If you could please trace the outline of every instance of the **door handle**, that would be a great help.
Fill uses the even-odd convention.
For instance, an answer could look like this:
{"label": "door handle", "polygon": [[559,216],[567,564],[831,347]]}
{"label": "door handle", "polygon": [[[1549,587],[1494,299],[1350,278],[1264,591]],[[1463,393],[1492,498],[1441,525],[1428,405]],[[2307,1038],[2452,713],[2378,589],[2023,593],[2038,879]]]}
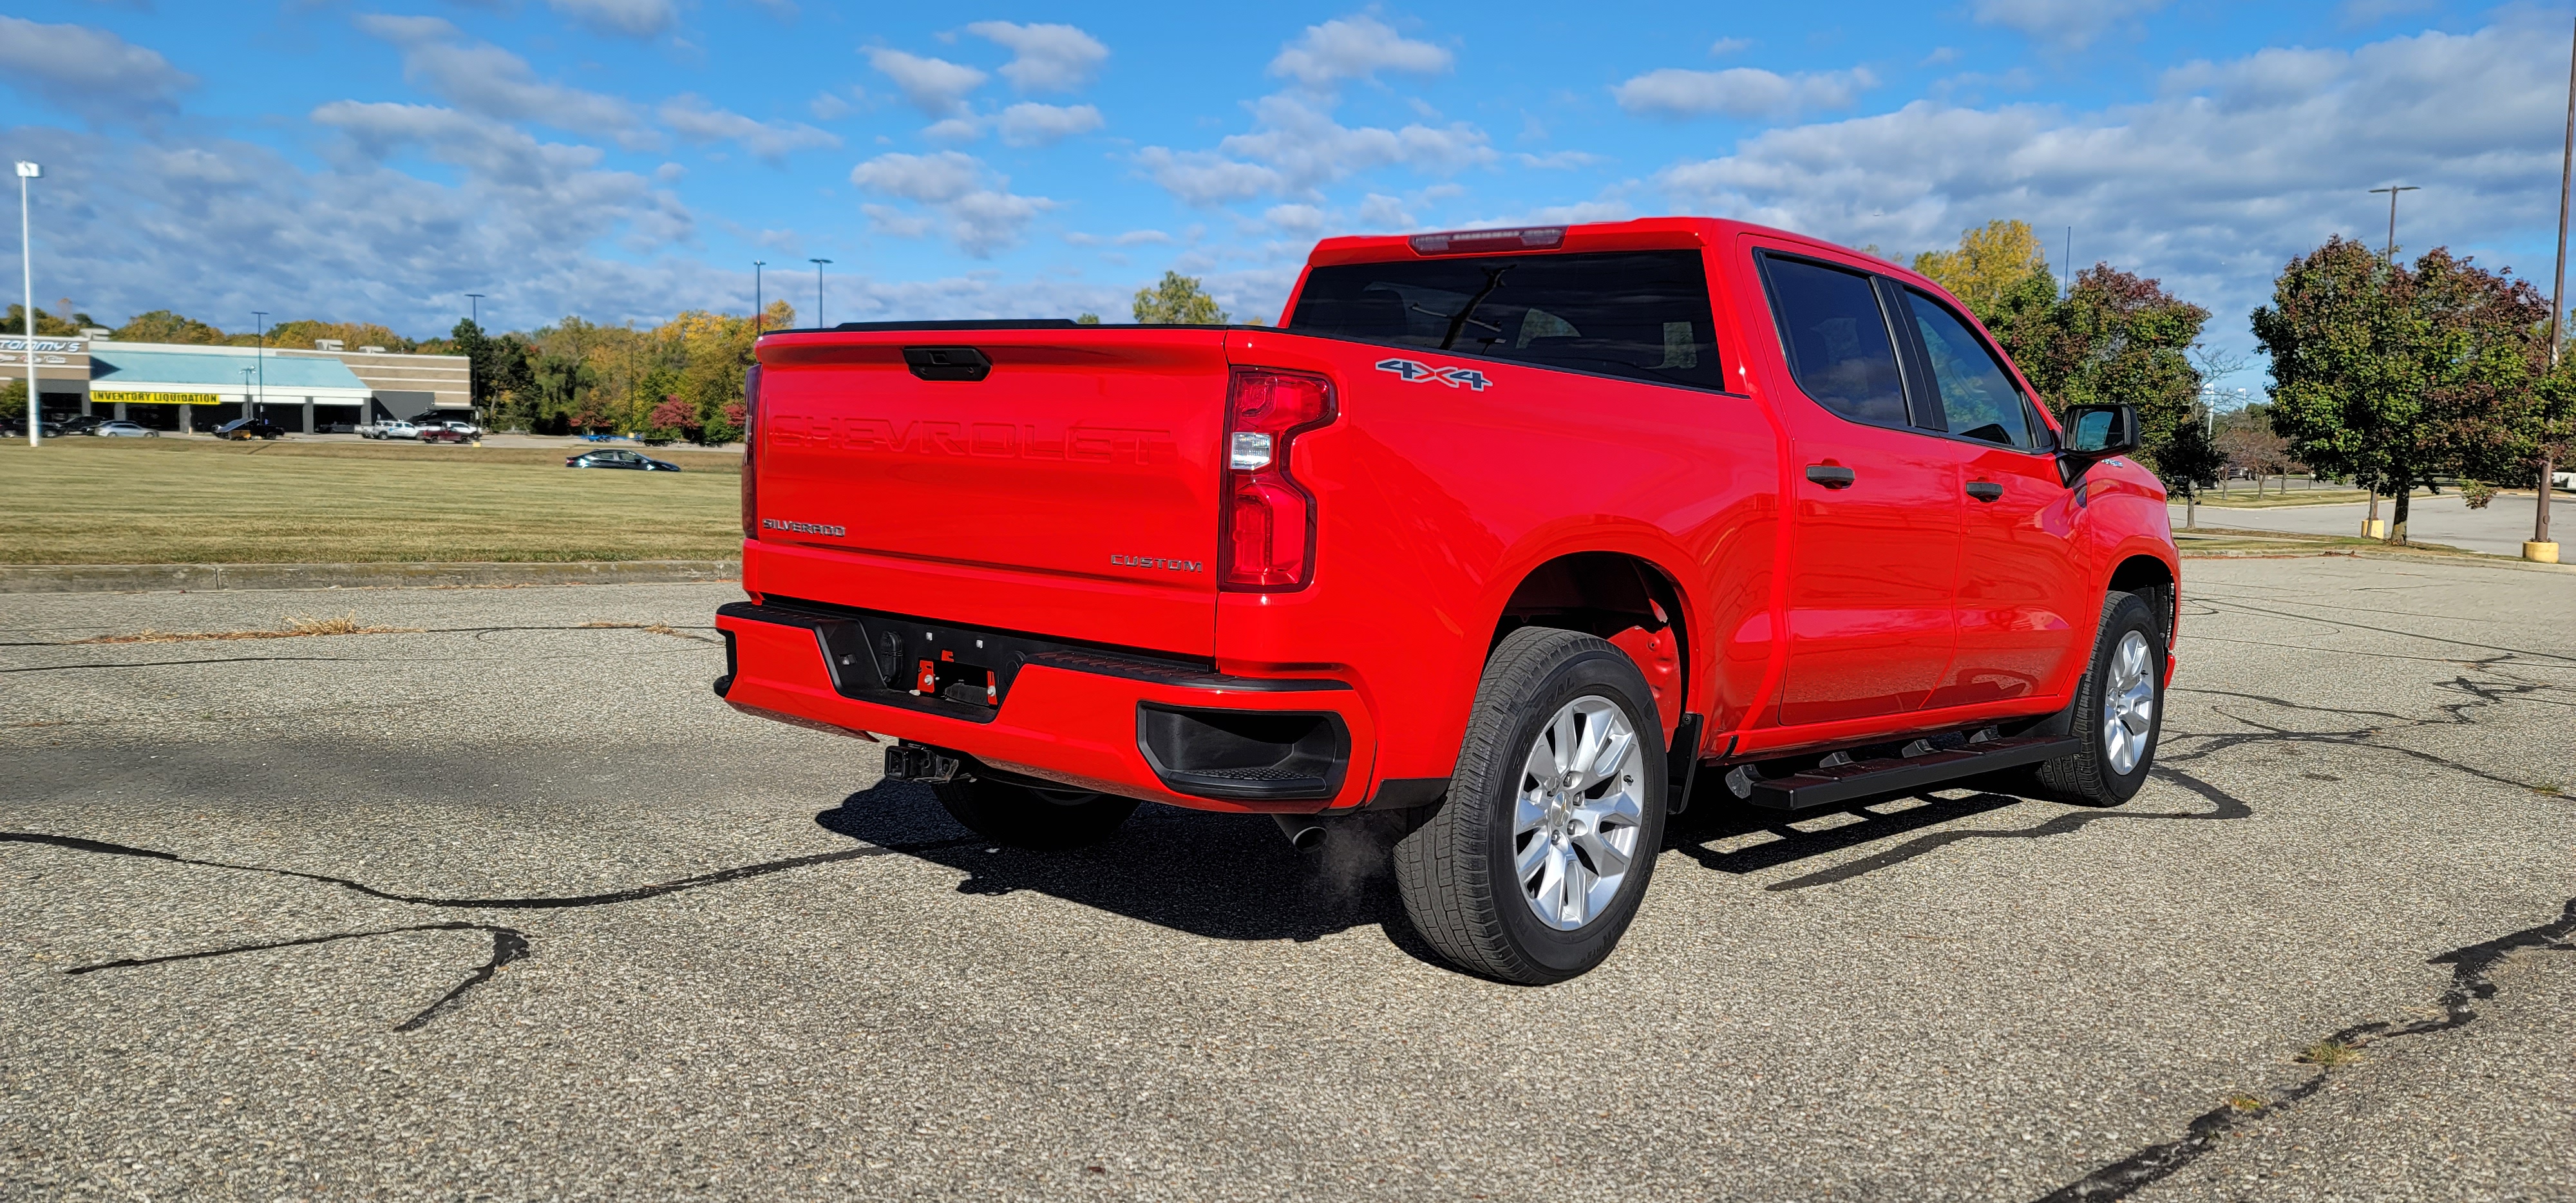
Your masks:
{"label": "door handle", "polygon": [[1988,481],[1973,481],[1966,484],[1965,490],[1968,495],[1982,502],[1990,503],[2000,499],[2005,491],[2001,484]]}
{"label": "door handle", "polygon": [[1828,489],[1837,490],[1849,487],[1856,481],[1854,470],[1845,467],[1826,465],[1808,465],[1805,470],[1806,479]]}

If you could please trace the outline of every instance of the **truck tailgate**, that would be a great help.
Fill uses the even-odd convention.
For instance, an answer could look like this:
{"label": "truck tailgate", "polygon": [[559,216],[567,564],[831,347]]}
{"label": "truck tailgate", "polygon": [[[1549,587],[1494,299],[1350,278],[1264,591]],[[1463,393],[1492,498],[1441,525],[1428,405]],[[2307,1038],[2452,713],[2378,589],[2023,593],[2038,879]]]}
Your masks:
{"label": "truck tailgate", "polygon": [[[764,338],[755,463],[758,534],[746,549],[745,584],[754,591],[1062,638],[1204,656],[1212,653],[1222,430],[1228,371],[1224,330],[1046,327],[1017,329],[935,329],[787,334]],[[989,361],[984,372],[906,362],[908,347],[914,360]]]}

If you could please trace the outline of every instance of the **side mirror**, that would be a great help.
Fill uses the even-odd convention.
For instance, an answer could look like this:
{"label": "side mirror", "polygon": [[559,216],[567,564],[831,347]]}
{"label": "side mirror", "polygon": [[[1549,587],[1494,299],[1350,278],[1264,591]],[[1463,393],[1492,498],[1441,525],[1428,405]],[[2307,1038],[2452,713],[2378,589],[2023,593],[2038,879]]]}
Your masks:
{"label": "side mirror", "polygon": [[2070,406],[2064,414],[2065,440],[2061,450],[2069,454],[2098,459],[2136,451],[2139,445],[2139,431],[2134,407],[2127,404],[2095,404]]}
{"label": "side mirror", "polygon": [[2141,440],[2134,406],[2128,404],[2070,405],[2063,414],[2063,433],[2058,461],[2063,484],[2070,489],[2079,483],[2093,462],[2138,450]]}

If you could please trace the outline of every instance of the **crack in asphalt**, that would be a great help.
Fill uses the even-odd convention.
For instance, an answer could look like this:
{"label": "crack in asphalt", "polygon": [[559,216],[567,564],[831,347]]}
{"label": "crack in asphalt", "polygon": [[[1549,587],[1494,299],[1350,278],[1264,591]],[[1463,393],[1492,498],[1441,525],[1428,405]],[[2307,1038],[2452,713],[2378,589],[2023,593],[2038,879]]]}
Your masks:
{"label": "crack in asphalt", "polygon": [[229,657],[172,661],[75,664],[0,668],[0,673],[15,673],[111,670],[165,666],[300,661],[325,662],[351,662],[359,658],[323,656],[267,656],[263,657]]}
{"label": "crack in asphalt", "polygon": [[[394,892],[330,874],[194,858],[166,851],[47,833],[0,831],[0,841],[302,880],[337,886],[376,899],[409,905],[466,910],[551,910],[622,904],[811,866],[895,854],[919,854],[983,842],[972,836],[901,844],[871,845],[744,865],[661,883],[596,894],[502,898],[450,898]],[[489,980],[505,964],[534,955],[529,937],[518,929],[466,921],[444,922],[231,946],[194,952],[104,962],[65,970],[68,975],[319,944],[410,931],[482,929],[493,936],[493,953],[488,961],[436,1003],[393,1030],[416,1031],[473,987]]]}
{"label": "crack in asphalt", "polygon": [[397,1032],[416,1031],[459,999],[466,991],[489,980],[504,965],[530,955],[530,945],[522,931],[497,925],[459,921],[453,921],[323,935],[146,958],[127,959],[75,967],[64,971],[68,975],[80,975],[104,970],[139,967],[188,960],[206,959],[267,950],[307,946],[369,937],[427,931],[478,930],[491,934],[492,954],[486,962],[427,1008],[392,1029]]}
{"label": "crack in asphalt", "polygon": [[[2576,899],[2568,900],[2557,919],[2433,957],[2426,964],[2453,966],[2452,982],[2439,1001],[2444,1017],[2399,1024],[2379,1020],[2347,1027],[2325,1039],[2358,1048],[2384,1041],[2460,1029],[2479,1018],[2473,1003],[2491,999],[2498,993],[2490,972],[2507,957],[2524,950],[2576,951],[2567,938],[2576,932]],[[2148,1147],[2038,1198],[2037,1203],[2082,1203],[2120,1199],[2177,1172],[2216,1149],[2228,1132],[2260,1118],[2278,1115],[2317,1093],[2339,1069],[2323,1068],[2277,1099],[2245,1109],[2226,1103],[2191,1120],[2182,1139]]]}

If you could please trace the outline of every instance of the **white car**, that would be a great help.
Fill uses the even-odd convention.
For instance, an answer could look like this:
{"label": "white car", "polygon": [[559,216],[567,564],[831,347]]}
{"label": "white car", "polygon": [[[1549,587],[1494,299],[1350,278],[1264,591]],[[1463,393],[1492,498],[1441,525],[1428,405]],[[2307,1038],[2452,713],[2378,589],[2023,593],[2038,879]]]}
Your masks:
{"label": "white car", "polygon": [[100,424],[93,429],[92,434],[102,437],[158,437],[159,432],[142,426],[132,421],[112,420]]}
{"label": "white car", "polygon": [[379,439],[418,439],[418,428],[410,422],[397,420],[379,423],[361,424],[356,431],[364,438]]}

